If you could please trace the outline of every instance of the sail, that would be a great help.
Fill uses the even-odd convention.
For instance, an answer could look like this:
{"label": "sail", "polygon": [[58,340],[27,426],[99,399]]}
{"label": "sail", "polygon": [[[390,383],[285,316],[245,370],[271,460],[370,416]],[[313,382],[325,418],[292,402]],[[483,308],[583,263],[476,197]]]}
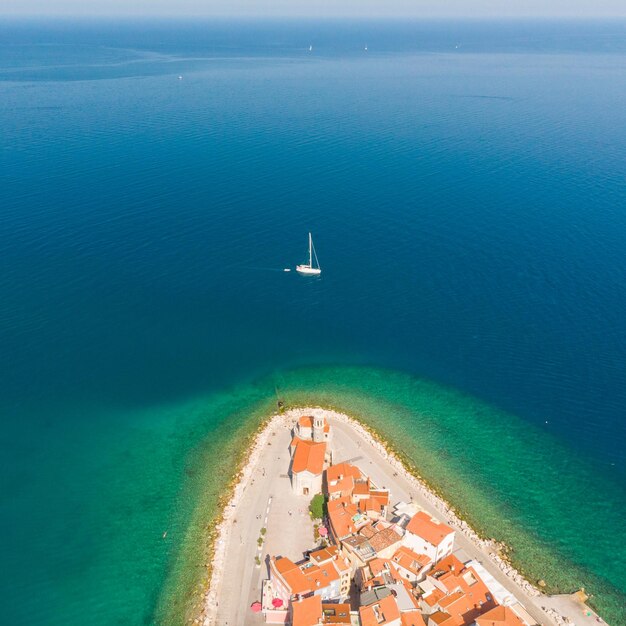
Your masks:
{"label": "sail", "polygon": [[315,259],[315,266],[312,263],[312,259],[311,262],[311,267],[315,267],[318,269],[322,269],[320,267],[318,258],[315,249],[313,242],[311,237],[311,247],[313,255],[313,257],[311,257]]}

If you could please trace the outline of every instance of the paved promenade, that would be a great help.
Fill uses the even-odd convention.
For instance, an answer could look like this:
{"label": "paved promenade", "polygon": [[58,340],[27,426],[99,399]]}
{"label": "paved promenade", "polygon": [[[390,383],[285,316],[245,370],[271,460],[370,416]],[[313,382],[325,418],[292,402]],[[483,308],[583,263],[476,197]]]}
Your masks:
{"label": "paved promenade", "polygon": [[[257,625],[263,623],[262,616],[251,611],[250,605],[261,598],[261,581],[268,576],[268,555],[286,556],[297,562],[301,559],[304,551],[314,547],[312,525],[308,513],[309,497],[301,497],[293,495],[287,474],[290,460],[288,448],[295,420],[284,418],[274,424],[269,439],[271,443],[262,450],[254,469],[253,476],[236,507],[235,519],[226,551],[227,557],[223,571],[221,586],[217,590],[219,599],[215,621],[207,622],[216,626],[232,626]],[[390,489],[392,505],[400,501],[413,501],[429,513],[442,520],[442,515],[429,501],[421,497],[402,472],[396,472],[387,459],[349,424],[331,417],[332,440],[335,462],[349,461],[359,466],[378,486]],[[454,547],[460,558],[478,560],[498,582],[517,597],[537,623],[550,626],[554,624],[539,607],[548,605],[545,597],[531,597],[493,563],[485,550],[473,544],[466,536],[457,531]],[[578,626],[597,624],[594,618],[586,617],[573,601],[566,599],[561,607],[568,615],[577,617],[574,623]],[[262,551],[258,550],[257,540],[263,527],[268,529]],[[261,560],[260,568],[254,563],[257,554]]]}
{"label": "paved promenade", "polygon": [[[261,583],[269,574],[267,559],[269,554],[288,556],[296,561],[301,559],[304,551],[313,547],[313,526],[308,513],[309,497],[299,497],[293,494],[288,476],[292,422],[283,421],[275,425],[270,434],[270,444],[263,450],[254,469],[253,478],[247,486],[236,508],[236,513],[229,543],[226,547],[228,557],[223,572],[218,604],[216,626],[232,626],[263,623],[262,616],[251,611],[250,605],[261,598]],[[257,541],[260,536],[262,527],[266,529],[264,545],[259,551]],[[254,560],[258,555],[261,561],[260,568]]]}

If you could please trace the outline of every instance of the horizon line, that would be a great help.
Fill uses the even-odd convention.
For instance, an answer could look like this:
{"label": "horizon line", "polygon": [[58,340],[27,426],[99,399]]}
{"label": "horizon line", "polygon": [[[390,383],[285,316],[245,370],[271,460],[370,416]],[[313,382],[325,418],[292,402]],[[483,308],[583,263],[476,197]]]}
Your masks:
{"label": "horizon line", "polygon": [[17,18],[24,19],[84,19],[93,20],[113,18],[120,19],[174,19],[178,20],[193,19],[212,19],[268,21],[276,20],[307,21],[335,21],[340,20],[369,21],[389,21],[400,20],[423,21],[470,21],[474,22],[487,21],[516,21],[520,20],[542,22],[559,20],[576,22],[617,20],[626,20],[626,14],[609,14],[597,16],[577,15],[486,15],[482,16],[470,15],[461,15],[453,16],[432,14],[432,15],[399,14],[389,15],[302,15],[286,14],[276,15],[252,14],[192,13],[157,13],[153,14],[137,13],[97,13],[93,14],[79,13],[21,13],[0,14],[0,20]]}

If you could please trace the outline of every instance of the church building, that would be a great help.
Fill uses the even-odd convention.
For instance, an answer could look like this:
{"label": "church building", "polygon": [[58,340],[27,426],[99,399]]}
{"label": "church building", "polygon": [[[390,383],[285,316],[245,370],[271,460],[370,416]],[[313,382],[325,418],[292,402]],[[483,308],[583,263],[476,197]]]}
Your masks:
{"label": "church building", "polygon": [[294,429],[294,435],[290,448],[292,459],[290,470],[290,477],[293,490],[299,495],[310,496],[321,492],[323,471],[329,460],[330,454],[328,447],[330,439],[330,427],[327,420],[321,414],[313,416],[304,416],[300,417]]}

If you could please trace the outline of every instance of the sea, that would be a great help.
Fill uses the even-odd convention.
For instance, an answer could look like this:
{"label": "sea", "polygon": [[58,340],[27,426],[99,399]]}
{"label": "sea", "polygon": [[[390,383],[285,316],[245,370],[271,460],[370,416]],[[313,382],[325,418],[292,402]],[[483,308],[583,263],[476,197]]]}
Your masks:
{"label": "sea", "polygon": [[[263,20],[2,19],[0,27],[0,622],[14,626],[178,625],[195,614],[206,579],[207,532],[252,433],[281,399],[289,406],[315,404],[343,409],[370,424],[481,533],[507,543],[512,562],[533,581],[544,579],[548,590],[570,592],[584,586],[595,609],[613,626],[626,622],[626,21]],[[315,278],[299,277],[293,267],[305,260],[311,231],[323,273]]]}

